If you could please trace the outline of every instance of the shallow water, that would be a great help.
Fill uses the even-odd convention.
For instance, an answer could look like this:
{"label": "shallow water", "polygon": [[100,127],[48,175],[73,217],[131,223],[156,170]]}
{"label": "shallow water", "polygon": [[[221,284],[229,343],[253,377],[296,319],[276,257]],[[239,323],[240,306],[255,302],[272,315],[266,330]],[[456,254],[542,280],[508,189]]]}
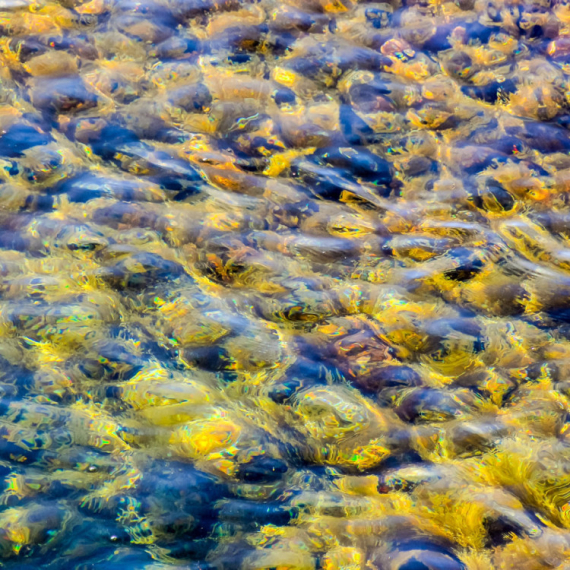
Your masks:
{"label": "shallow water", "polygon": [[570,89],[570,5],[564,1],[511,2],[474,0],[375,3],[346,0],[161,0],[140,2],[117,0],[4,0],[0,8],[0,567],[9,569],[372,570],[570,569]]}

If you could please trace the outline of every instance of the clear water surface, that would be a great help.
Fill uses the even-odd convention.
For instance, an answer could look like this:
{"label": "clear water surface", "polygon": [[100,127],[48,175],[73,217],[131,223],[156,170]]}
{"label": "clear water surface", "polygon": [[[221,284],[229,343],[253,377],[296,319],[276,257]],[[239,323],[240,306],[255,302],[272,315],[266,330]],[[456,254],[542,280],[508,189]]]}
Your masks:
{"label": "clear water surface", "polygon": [[24,570],[466,570],[570,568],[570,6],[567,0],[395,0],[389,3],[343,0],[0,0],[0,568]]}

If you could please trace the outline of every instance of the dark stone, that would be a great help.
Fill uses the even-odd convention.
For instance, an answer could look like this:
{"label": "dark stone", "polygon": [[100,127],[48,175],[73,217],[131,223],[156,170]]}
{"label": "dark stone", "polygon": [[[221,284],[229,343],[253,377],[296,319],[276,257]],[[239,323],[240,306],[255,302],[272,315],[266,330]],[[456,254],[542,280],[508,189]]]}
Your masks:
{"label": "dark stone", "polygon": [[117,229],[121,226],[147,228],[153,228],[157,220],[156,214],[145,210],[139,206],[123,202],[117,202],[114,204],[96,210],[93,215],[93,221],[96,223],[109,226]]}
{"label": "dark stone", "polygon": [[[303,161],[293,165],[291,170],[294,177],[298,177],[306,183],[312,193],[324,199],[335,201],[339,201],[343,192],[358,193],[358,184],[349,180],[343,175],[347,173],[339,169],[324,167],[320,167],[307,161]],[[381,184],[376,187],[376,192],[383,197],[388,197],[392,191],[392,187],[385,184]],[[380,171],[378,178],[380,180],[384,177]]]}
{"label": "dark stone", "polygon": [[131,143],[138,142],[139,139],[135,132],[117,124],[108,124],[101,130],[97,139],[91,142],[91,147],[94,153],[105,159],[111,159],[125,146]]}
{"label": "dark stone", "polygon": [[210,11],[214,6],[214,0],[176,0],[178,1],[172,4],[172,15],[179,21],[183,21],[203,15]]}
{"label": "dark stone", "polygon": [[230,359],[226,350],[222,347],[213,345],[215,346],[207,346],[184,349],[183,353],[186,361],[191,364],[205,370],[212,371],[222,371],[229,368],[230,364]]}
{"label": "dark stone", "polygon": [[30,250],[30,243],[25,237],[18,233],[11,231],[4,231],[0,230],[0,248],[5,249],[9,249],[17,251],[25,251]]}
{"label": "dark stone", "polygon": [[453,331],[456,331],[465,335],[480,339],[483,332],[479,324],[475,319],[461,318],[448,318],[446,319],[440,319],[433,321],[427,323],[425,329],[431,335],[443,339],[449,335],[453,336]]}
{"label": "dark stone", "polygon": [[360,83],[351,87],[349,91],[349,98],[352,104],[356,106],[361,112],[372,113],[380,111],[387,112],[393,112],[397,109],[394,101],[390,96],[392,93],[391,85],[381,80],[375,80],[369,83]]}
{"label": "dark stone", "polygon": [[370,127],[351,109],[349,105],[341,104],[339,113],[340,127],[343,135],[348,144],[353,145],[364,145],[373,144],[378,138]]}
{"label": "dark stone", "polygon": [[390,163],[365,148],[352,148],[326,147],[315,152],[313,156],[318,162],[339,168],[367,182],[377,185],[389,185],[392,181],[392,169]]}
{"label": "dark stone", "polygon": [[256,503],[252,501],[240,500],[233,500],[221,506],[220,513],[220,519],[226,521],[249,526],[263,526],[269,524],[279,526],[288,525],[293,517],[293,513],[289,510],[286,510],[282,505],[278,504],[264,502],[262,503]]}
{"label": "dark stone", "polygon": [[451,55],[446,64],[447,71],[454,77],[460,79],[467,79],[473,72],[473,63],[471,58],[466,53],[457,51]]}
{"label": "dark stone", "polygon": [[145,0],[143,3],[136,0],[122,0],[116,7],[116,14],[134,15],[144,21],[150,21],[165,27],[173,29],[177,27],[177,22],[169,8],[165,4],[157,2],[153,0]]}
{"label": "dark stone", "polygon": [[246,26],[226,28],[225,30],[211,39],[208,47],[213,50],[242,50],[246,52],[253,53],[259,50],[263,44],[264,38],[268,31],[266,25],[260,25],[256,26]]}
{"label": "dark stone", "polygon": [[[106,386],[104,393],[106,398],[119,400],[123,394],[123,389],[118,386]],[[98,375],[86,375],[91,378],[96,378]],[[85,368],[89,363],[86,363],[83,367],[84,372]],[[96,362],[92,361],[95,366]]]}
{"label": "dark stone", "polygon": [[392,12],[383,9],[374,7],[376,8],[369,8],[365,9],[365,17],[368,22],[370,22],[375,29],[379,29],[389,27],[391,23],[392,19]]}
{"label": "dark stone", "polygon": [[426,415],[437,414],[441,416],[442,420],[449,420],[454,419],[466,408],[454,399],[452,394],[444,391],[430,388],[419,388],[405,396],[403,400],[395,410],[397,414],[402,420],[414,423],[419,423],[432,420],[426,418]]}
{"label": "dark stone", "polygon": [[570,306],[556,306],[554,307],[545,308],[544,312],[548,318],[552,320],[555,324],[566,323],[570,323]]}
{"label": "dark stone", "polygon": [[439,165],[438,162],[422,156],[414,156],[403,166],[404,173],[409,177],[416,177],[425,175],[431,173],[437,173],[439,169]]}
{"label": "dark stone", "polygon": [[503,136],[497,140],[487,143],[493,149],[507,155],[513,155],[515,156],[519,153],[524,151],[525,147],[524,143],[518,138],[513,136]]}
{"label": "dark stone", "polygon": [[27,444],[18,445],[18,444],[9,440],[10,434],[6,428],[0,428],[0,458],[9,461],[16,461],[20,464],[26,465],[39,461],[41,457],[41,450],[45,443],[39,437],[33,438],[28,438]]}
{"label": "dark stone", "polygon": [[54,208],[54,197],[38,194],[36,195],[30,195],[27,197],[24,205],[21,209],[21,211],[46,212],[52,211]]}
{"label": "dark stone", "polygon": [[491,178],[486,181],[485,188],[480,194],[486,194],[493,197],[500,210],[509,211],[513,209],[516,204],[515,200],[511,194],[497,181]]}
{"label": "dark stone", "polygon": [[183,267],[177,263],[163,258],[159,255],[147,252],[141,252],[132,256],[122,259],[114,265],[104,269],[101,276],[110,286],[118,290],[131,289],[143,289],[156,283],[161,281],[175,279],[180,277],[186,274]]}
{"label": "dark stone", "polygon": [[236,475],[238,479],[247,483],[260,484],[265,484],[272,483],[281,479],[282,475],[286,473],[288,469],[287,465],[283,460],[263,455],[261,456],[254,456],[251,461],[240,465]]}
{"label": "dark stone", "polygon": [[463,248],[458,248],[450,253],[453,258],[457,260],[459,264],[454,268],[444,272],[445,277],[452,280],[462,282],[467,281],[471,279],[481,272],[483,268],[483,262],[478,258],[473,256],[473,252]]}
{"label": "dark stone", "polygon": [[249,54],[245,53],[238,53],[236,54],[228,55],[227,60],[230,64],[241,65],[245,64],[251,61],[253,57]]}
{"label": "dark stone", "polygon": [[23,124],[13,124],[0,138],[0,156],[12,158],[22,156],[23,152],[32,147],[46,145],[54,140],[50,135],[31,126]]}
{"label": "dark stone", "polygon": [[32,102],[38,108],[49,113],[58,114],[63,114],[78,111],[84,111],[97,106],[98,98],[95,94],[89,91],[79,76],[65,76],[63,77],[51,77],[47,79],[37,81],[32,90]]}
{"label": "dark stone", "polygon": [[509,211],[515,207],[516,203],[514,198],[499,182],[492,178],[487,178],[483,186],[476,187],[466,184],[466,190],[470,196],[469,200],[479,209],[483,211],[490,211],[494,212]]}
{"label": "dark stone", "polygon": [[421,562],[416,559],[413,559],[406,562],[406,563],[399,567],[399,570],[430,570],[430,567]]}
{"label": "dark stone", "polygon": [[140,185],[135,180],[131,181],[118,179],[106,179],[90,173],[84,173],[72,178],[67,178],[62,180],[50,189],[49,193],[54,195],[67,194],[69,202],[85,203],[90,200],[102,197],[107,197],[129,202],[136,201],[144,201],[145,197],[144,190],[141,192]]}
{"label": "dark stone", "polygon": [[287,61],[287,67],[296,73],[304,76],[310,79],[317,80],[321,73],[331,73],[325,69],[325,64],[324,59],[316,55],[308,55],[306,56],[293,58]]}
{"label": "dark stone", "polygon": [[327,69],[332,69],[334,65],[338,66],[343,72],[352,69],[359,69],[372,71],[376,71],[386,65],[390,65],[392,61],[372,49],[363,47],[352,46],[348,48],[337,49],[334,54],[326,54],[324,60],[326,67],[325,73],[329,73]]}
{"label": "dark stone", "polygon": [[562,152],[566,152],[570,151],[570,138],[566,129],[557,126],[553,124],[549,124],[527,121],[523,131],[518,127],[512,127],[506,129],[508,133],[525,139],[525,140],[530,147],[544,153]]}
{"label": "dark stone", "polygon": [[290,89],[285,87],[277,90],[273,95],[274,100],[277,105],[280,106],[288,104],[289,105],[294,105],[296,102],[296,98],[295,93]]}
{"label": "dark stone", "polygon": [[[418,537],[418,538],[399,541],[398,539],[391,549],[389,556],[389,561],[400,560],[399,565],[394,564],[392,568],[400,570],[465,570],[465,567],[453,552],[452,545],[445,541],[440,541],[426,539]],[[385,554],[378,556],[372,556],[371,563],[371,567],[378,570],[384,570],[384,565],[383,565]]]}
{"label": "dark stone", "polygon": [[350,182],[345,180],[340,176],[335,173],[333,169],[319,168],[305,161],[292,166],[291,171],[294,177],[299,178],[308,185],[312,192],[323,199],[338,201],[343,192],[350,187]]}
{"label": "dark stone", "polygon": [[275,402],[282,405],[284,403],[299,391],[304,389],[308,386],[301,379],[294,378],[286,380],[272,386],[267,395]]}
{"label": "dark stone", "polygon": [[516,84],[513,80],[509,79],[502,82],[494,81],[482,86],[464,86],[460,89],[464,94],[472,98],[484,101],[488,103],[495,103],[499,100],[507,98],[509,94],[515,93],[517,88]]}
{"label": "dark stone", "polygon": [[0,415],[4,415],[7,411],[9,406],[9,402],[13,400],[18,397],[18,390],[17,386],[9,384],[2,383],[0,386]]}
{"label": "dark stone", "polygon": [[271,35],[268,43],[271,47],[274,56],[280,56],[285,54],[293,45],[297,39],[297,35],[290,33],[278,33],[280,34]]}
{"label": "dark stone", "polygon": [[484,521],[484,526],[487,532],[487,539],[486,543],[487,548],[494,548],[502,546],[512,541],[513,536],[524,537],[526,533],[524,531],[523,527],[517,524],[514,519],[501,516],[497,517],[487,517]]}
{"label": "dark stone", "polygon": [[126,545],[120,548],[115,545],[111,544],[108,549],[101,547],[95,552],[91,552],[88,558],[84,558],[77,566],[70,566],[79,570],[87,569],[92,570],[143,570],[153,563],[151,556],[146,551],[138,549],[133,546]]}
{"label": "dark stone", "polygon": [[282,12],[269,24],[270,28],[278,32],[285,31],[305,32],[322,33],[326,28],[329,23],[329,19],[325,14],[313,13],[288,7],[286,14]]}
{"label": "dark stone", "polygon": [[200,193],[201,189],[199,187],[193,186],[183,187],[179,184],[178,179],[170,180],[172,179],[161,179],[158,182],[162,187],[168,190],[176,190],[179,192],[170,199],[180,202],[196,195]]}
{"label": "dark stone", "polygon": [[110,380],[116,379],[127,380],[133,376],[141,369],[144,363],[141,358],[131,353],[122,345],[116,342],[111,341],[107,341],[97,347],[97,350],[100,356],[99,362],[103,359],[102,366],[107,374],[110,374]]}
{"label": "dark stone", "polygon": [[85,36],[82,37],[62,36],[49,37],[48,44],[56,50],[63,50],[74,54],[83,59],[90,60],[95,60],[99,57],[99,53],[96,47],[85,38]]}
{"label": "dark stone", "polygon": [[449,38],[453,31],[454,25],[451,25],[438,27],[433,35],[428,40],[424,42],[422,48],[427,51],[436,53],[442,51],[452,48]]}
{"label": "dark stone", "polygon": [[475,2],[475,0],[455,0],[455,4],[462,10],[464,11],[468,11],[473,10]]}
{"label": "dark stone", "polygon": [[404,365],[388,365],[372,370],[369,374],[357,377],[354,381],[361,390],[372,393],[376,393],[387,388],[407,388],[419,386],[423,383],[420,376],[414,369]]}
{"label": "dark stone", "polygon": [[48,51],[48,47],[35,37],[27,36],[29,37],[17,37],[10,40],[9,45],[10,50],[15,53],[18,53],[20,62],[25,63],[31,59]]}
{"label": "dark stone", "polygon": [[444,554],[425,551],[427,552],[420,552],[397,569],[399,570],[464,570],[465,567],[459,561]]}
{"label": "dark stone", "polygon": [[477,21],[466,25],[465,28],[466,32],[465,33],[466,37],[470,43],[475,43],[479,42],[482,44],[487,44],[492,36],[498,33],[499,28],[485,26]]}
{"label": "dark stone", "polygon": [[169,59],[177,59],[185,56],[189,54],[198,52],[201,48],[201,44],[197,37],[183,37],[174,36],[158,44],[153,53],[154,56],[162,60]]}
{"label": "dark stone", "polygon": [[496,23],[498,23],[502,21],[501,11],[503,6],[498,5],[498,6],[491,2],[486,6],[486,12],[490,20]]}
{"label": "dark stone", "polygon": [[183,109],[188,112],[204,112],[208,110],[212,103],[212,97],[207,87],[203,84],[194,84],[181,87],[169,93],[169,99],[172,104]]}
{"label": "dark stone", "polygon": [[222,498],[226,493],[226,488],[213,476],[199,471],[189,464],[175,461],[158,462],[146,472],[144,477],[136,488],[144,496],[160,497],[166,500],[182,500],[187,506],[208,505]]}
{"label": "dark stone", "polygon": [[[516,163],[521,162],[515,157],[509,157],[502,153],[496,152],[489,152],[480,157],[473,157],[472,165],[463,167],[466,174],[471,175],[477,174],[490,167],[496,167],[497,164],[504,164],[509,160],[510,160]],[[466,190],[470,192],[469,184],[467,184]]]}

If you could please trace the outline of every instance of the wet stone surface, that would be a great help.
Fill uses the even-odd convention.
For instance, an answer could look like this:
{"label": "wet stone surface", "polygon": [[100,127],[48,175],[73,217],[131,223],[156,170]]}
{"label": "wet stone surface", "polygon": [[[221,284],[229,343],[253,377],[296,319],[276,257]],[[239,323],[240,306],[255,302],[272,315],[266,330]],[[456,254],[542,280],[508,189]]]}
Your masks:
{"label": "wet stone surface", "polygon": [[570,547],[570,7],[564,0],[395,0],[385,3],[350,0],[6,0],[0,5],[0,567],[5,569],[90,570],[421,570],[568,569]]}

